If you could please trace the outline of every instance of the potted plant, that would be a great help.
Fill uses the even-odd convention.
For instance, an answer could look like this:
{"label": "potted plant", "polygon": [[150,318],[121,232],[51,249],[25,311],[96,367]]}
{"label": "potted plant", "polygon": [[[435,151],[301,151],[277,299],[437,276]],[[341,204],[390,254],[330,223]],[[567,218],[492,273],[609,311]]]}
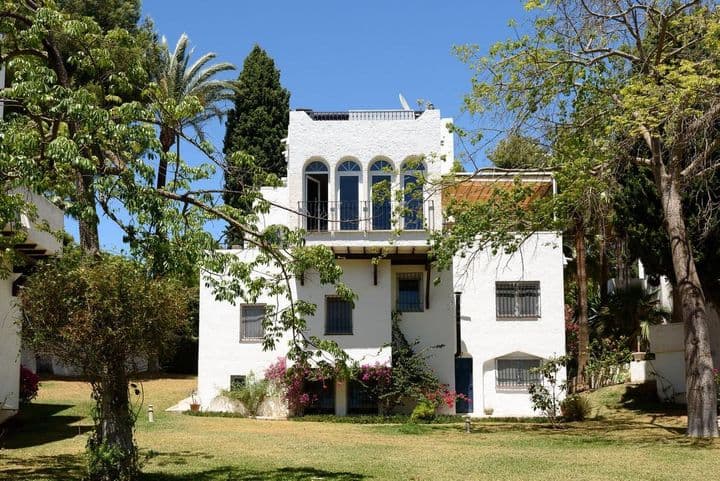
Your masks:
{"label": "potted plant", "polygon": [[197,393],[196,391],[192,391],[190,395],[191,399],[190,408],[191,412],[199,412],[200,410],[200,403],[198,398],[197,397]]}

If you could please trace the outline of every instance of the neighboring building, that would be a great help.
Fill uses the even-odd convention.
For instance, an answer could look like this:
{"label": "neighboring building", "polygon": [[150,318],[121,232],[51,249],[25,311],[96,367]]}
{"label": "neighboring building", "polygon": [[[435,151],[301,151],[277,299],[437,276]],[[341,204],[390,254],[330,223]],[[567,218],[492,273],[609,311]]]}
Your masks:
{"label": "neighboring building", "polygon": [[[485,199],[494,186],[510,185],[516,173],[487,171],[468,179],[450,193],[426,188],[420,197],[408,193],[419,176],[437,180],[450,173],[454,160],[453,137],[438,110],[321,112],[291,111],[287,144],[288,176],[282,187],[262,189],[264,197],[276,204],[265,217],[263,227],[276,224],[306,229],[306,245],[324,245],[333,250],[343,271],[343,280],[359,296],[353,307],[334,296],[333,286],[321,286],[311,271],[292,283],[293,296],[317,304],[317,313],[307,321],[309,334],[334,340],[359,364],[390,363],[391,321],[393,311],[402,311],[401,329],[409,340],[419,339],[422,346],[442,345],[428,360],[441,382],[471,397],[471,404],[458,403],[457,411],[474,415],[519,416],[533,415],[527,391],[531,369],[550,356],[564,354],[563,261],[560,234],[553,232],[533,234],[513,257],[482,252],[463,259],[458,257],[453,271],[435,272],[428,257],[428,233],[443,226],[443,207],[451,194],[473,200]],[[201,279],[198,395],[204,409],[224,409],[217,398],[220,390],[230,388],[231,380],[253,371],[258,376],[285,351],[263,351],[261,342],[264,305],[283,301],[260,299],[257,304],[219,302]],[[358,384],[338,382],[318,409],[342,415],[370,411]],[[389,183],[394,191],[405,188],[404,209],[397,211],[395,201],[373,199],[373,187]],[[552,195],[554,183],[549,173],[523,174],[539,195]],[[246,259],[253,259],[258,252],[250,249],[229,251]],[[440,284],[431,282],[439,274]]]}
{"label": "neighboring building", "polygon": [[21,362],[34,371],[34,355],[21,356],[19,313],[16,306],[16,297],[27,273],[31,271],[34,264],[40,259],[60,252],[62,244],[51,232],[62,231],[64,223],[63,212],[40,195],[23,192],[26,202],[35,206],[37,218],[33,223],[26,215],[20,215],[17,222],[3,227],[0,233],[4,238],[10,238],[19,231],[24,231],[24,240],[9,247],[15,251],[19,260],[13,267],[13,271],[8,278],[0,278],[0,423],[18,410],[19,374]]}
{"label": "neighboring building", "polygon": [[[657,325],[651,325],[649,331],[649,350],[654,354],[654,358],[648,359],[643,355],[636,355],[636,359],[631,362],[631,381],[638,383],[650,381],[656,383],[658,397],[664,401],[686,404],[685,348],[684,343],[684,324],[680,322],[673,322],[678,316],[668,315],[667,322]],[[645,272],[642,262],[637,260],[637,277],[631,277],[624,282],[628,285],[640,285],[646,292],[653,293],[659,307],[670,314],[673,310],[673,286],[666,276],[660,276],[657,286],[653,286]],[[711,350],[714,366],[720,367],[720,318],[718,308],[708,300],[707,304],[708,320],[711,344]],[[616,279],[610,285],[611,289],[620,288]]]}

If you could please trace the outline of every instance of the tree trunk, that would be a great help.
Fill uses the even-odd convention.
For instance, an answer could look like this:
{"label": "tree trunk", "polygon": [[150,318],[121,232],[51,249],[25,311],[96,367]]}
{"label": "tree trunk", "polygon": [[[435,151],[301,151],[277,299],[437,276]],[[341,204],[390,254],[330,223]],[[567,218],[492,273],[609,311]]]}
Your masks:
{"label": "tree trunk", "polygon": [[81,172],[77,170],[75,182],[77,193],[77,202],[85,208],[93,210],[90,216],[84,214],[77,217],[78,221],[80,244],[82,251],[89,254],[96,254],[100,251],[98,226],[99,220],[96,211],[96,205],[93,185],[92,184],[92,175],[85,175]]}
{"label": "tree trunk", "polygon": [[174,130],[162,126],[160,133],[160,138],[162,153],[160,157],[159,164],[157,182],[157,188],[160,189],[165,187],[167,180],[167,154],[174,143],[176,135]]}
{"label": "tree trunk", "polygon": [[98,383],[96,395],[97,410],[96,429],[89,443],[91,456],[89,480],[94,481],[104,481],[109,479],[127,481],[131,481],[138,478],[139,471],[136,447],[133,440],[133,429],[134,421],[130,406],[128,391],[128,380],[120,365],[120,371],[108,373],[107,377]]}
{"label": "tree trunk", "polygon": [[586,266],[586,250],[585,229],[584,220],[581,218],[577,218],[575,224],[576,275],[577,288],[578,328],[578,362],[576,382],[576,390],[582,390],[586,387],[585,370],[589,356],[589,336],[588,313],[587,273]]}
{"label": "tree trunk", "polygon": [[688,419],[687,434],[692,437],[718,437],[717,414],[717,398],[716,387],[713,375],[713,362],[711,352],[710,335],[704,295],[687,235],[682,209],[682,198],[678,181],[679,173],[671,174],[661,165],[656,165],[654,171],[663,208],[665,225],[671,244],[671,253],[678,297],[684,325],[685,364]]}
{"label": "tree trunk", "polygon": [[600,254],[600,277],[599,282],[600,286],[600,300],[601,304],[605,305],[607,301],[608,297],[609,261],[608,263],[606,229],[602,229],[605,231],[601,234],[600,241],[599,256]]}

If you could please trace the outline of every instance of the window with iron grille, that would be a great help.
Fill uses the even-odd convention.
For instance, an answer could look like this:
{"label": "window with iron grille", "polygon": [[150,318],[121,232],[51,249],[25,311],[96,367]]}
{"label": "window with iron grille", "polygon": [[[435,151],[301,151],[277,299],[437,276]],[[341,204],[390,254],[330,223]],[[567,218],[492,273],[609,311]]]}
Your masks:
{"label": "window with iron grille", "polygon": [[244,375],[231,375],[230,378],[230,389],[233,390],[238,390],[245,386],[246,384],[246,376]]}
{"label": "window with iron grille", "polygon": [[378,414],[378,404],[365,386],[357,380],[350,380],[348,387],[348,414]]}
{"label": "window with iron grille", "polygon": [[326,298],[326,314],[325,335],[353,335],[352,317],[353,305],[350,301],[345,300],[339,297],[331,296]]}
{"label": "window with iron grille", "polygon": [[397,310],[401,312],[419,312],[423,311],[422,280],[422,273],[416,272],[409,273],[397,273]]}
{"label": "window with iron grille", "polygon": [[303,409],[305,414],[335,414],[335,381],[332,379],[327,379],[323,381],[318,381],[304,380],[303,391],[308,394],[311,403]]}
{"label": "window with iron grille", "polygon": [[541,359],[497,359],[496,374],[496,387],[502,389],[527,389],[531,384],[540,382],[539,374],[531,372],[531,369],[540,367]]}
{"label": "window with iron grille", "polygon": [[264,335],[263,319],[265,318],[266,312],[266,307],[263,303],[256,305],[241,305],[241,334],[240,341],[259,341],[263,339]]}
{"label": "window with iron grille", "polygon": [[526,281],[522,282],[496,282],[496,313],[498,318],[536,318],[540,317],[540,283],[536,281]]}

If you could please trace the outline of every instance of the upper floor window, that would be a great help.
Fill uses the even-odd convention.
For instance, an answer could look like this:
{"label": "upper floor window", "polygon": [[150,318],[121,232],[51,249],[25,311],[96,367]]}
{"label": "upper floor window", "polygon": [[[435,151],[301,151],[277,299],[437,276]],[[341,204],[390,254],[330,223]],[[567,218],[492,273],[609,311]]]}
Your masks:
{"label": "upper floor window", "polygon": [[354,161],[349,160],[341,162],[338,166],[338,201],[336,205],[338,211],[336,215],[339,217],[340,230],[358,230],[360,222],[360,204],[359,199],[361,176],[360,177],[361,169],[358,163]]}
{"label": "upper floor window", "polygon": [[412,159],[404,162],[402,166],[402,184],[404,200],[403,217],[403,228],[406,230],[422,230],[424,221],[423,216],[423,173],[425,167],[422,161]]}
{"label": "upper floor window", "polygon": [[266,313],[266,306],[263,304],[259,304],[255,305],[241,305],[241,335],[240,337],[241,341],[261,341],[264,337],[264,330],[263,323]]}
{"label": "upper floor window", "polygon": [[392,166],[387,160],[376,160],[370,167],[370,199],[372,207],[371,217],[373,230],[391,230],[391,224]]}
{"label": "upper floor window", "polygon": [[305,217],[305,225],[308,231],[327,231],[328,225],[328,167],[322,161],[313,161],[306,166],[305,171],[305,199],[301,207],[300,211]]}
{"label": "upper floor window", "polygon": [[353,161],[344,161],[339,165],[338,170],[340,172],[360,172],[361,170],[360,166],[357,163]]}
{"label": "upper floor window", "polygon": [[353,335],[352,315],[353,307],[353,303],[336,296],[330,296],[326,298],[326,314],[325,335]]}
{"label": "upper floor window", "polygon": [[397,273],[397,310],[401,312],[419,312],[423,311],[422,280],[422,273],[418,272],[412,272],[408,273]]}
{"label": "upper floor window", "polygon": [[307,166],[305,170],[306,173],[325,173],[329,172],[327,167],[323,162],[319,161],[314,161],[307,165]]}
{"label": "upper floor window", "polygon": [[496,313],[498,318],[536,318],[540,317],[540,283],[537,281],[523,281],[519,282],[496,282]]}

